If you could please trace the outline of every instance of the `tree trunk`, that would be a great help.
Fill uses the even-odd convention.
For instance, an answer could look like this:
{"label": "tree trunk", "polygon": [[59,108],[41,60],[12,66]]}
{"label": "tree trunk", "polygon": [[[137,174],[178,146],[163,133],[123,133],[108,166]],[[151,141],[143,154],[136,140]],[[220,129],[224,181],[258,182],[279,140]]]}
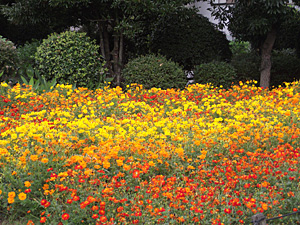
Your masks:
{"label": "tree trunk", "polygon": [[119,44],[118,61],[117,78],[117,85],[120,86],[121,82],[121,72],[123,65],[123,57],[124,41],[123,35],[121,32],[119,40]]}
{"label": "tree trunk", "polygon": [[104,29],[102,24],[99,20],[98,25],[98,26],[100,37],[100,43],[101,55],[102,55],[104,59],[106,59],[106,55],[104,42],[103,31]]}
{"label": "tree trunk", "polygon": [[106,67],[108,70],[111,77],[115,76],[114,75],[113,68],[112,69],[111,54],[109,40],[110,39],[108,31],[108,24],[105,24],[104,26],[103,33],[103,37],[105,56],[106,63]]}
{"label": "tree trunk", "polygon": [[271,68],[271,55],[274,43],[275,43],[276,37],[276,29],[274,26],[268,33],[266,38],[262,45],[261,50],[261,58],[260,77],[260,86],[264,88],[268,88],[270,86]]}

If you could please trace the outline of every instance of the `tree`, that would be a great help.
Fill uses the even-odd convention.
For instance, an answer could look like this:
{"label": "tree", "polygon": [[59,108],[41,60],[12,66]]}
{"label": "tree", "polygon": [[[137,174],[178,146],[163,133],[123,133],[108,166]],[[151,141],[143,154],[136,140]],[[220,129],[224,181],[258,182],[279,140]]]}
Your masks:
{"label": "tree", "polygon": [[270,83],[271,61],[271,55],[278,31],[282,23],[292,19],[293,11],[294,9],[288,5],[289,1],[287,0],[236,0],[234,5],[224,8],[219,8],[215,7],[213,14],[215,16],[221,20],[221,25],[227,24],[234,37],[238,39],[251,42],[254,47],[259,49],[261,57],[260,70],[260,87],[269,87]]}
{"label": "tree", "polygon": [[[189,3],[194,1],[188,0],[162,0],[158,1],[148,0],[43,0],[39,1],[33,0],[17,0],[2,9],[2,12],[14,22],[19,24],[24,22],[29,23],[37,23],[50,21],[49,24],[63,16],[61,13],[71,13],[74,25],[83,25],[92,22],[95,26],[99,35],[101,53],[107,62],[107,66],[112,76],[116,77],[116,84],[120,86],[121,76],[121,72],[124,62],[124,36],[132,38],[139,33],[143,32],[146,17],[150,17],[154,20]],[[51,12],[55,12],[56,16],[54,19],[51,15]],[[45,18],[44,14],[49,15]],[[41,14],[42,10],[45,13]]]}

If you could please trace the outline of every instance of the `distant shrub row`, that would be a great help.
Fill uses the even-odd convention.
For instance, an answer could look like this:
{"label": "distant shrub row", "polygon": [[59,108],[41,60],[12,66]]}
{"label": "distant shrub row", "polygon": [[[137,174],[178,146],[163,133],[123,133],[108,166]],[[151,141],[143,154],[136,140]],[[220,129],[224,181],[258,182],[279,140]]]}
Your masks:
{"label": "distant shrub row", "polygon": [[[16,49],[13,43],[0,36],[0,74],[4,73],[3,80],[17,72],[19,75],[26,76],[28,66],[33,65],[45,79],[49,81],[55,78],[60,83],[65,83],[92,88],[99,87],[98,83],[103,83],[103,78],[105,75],[104,62],[99,55],[97,45],[92,41],[83,33],[72,32],[68,31],[60,34],[53,34],[42,42],[36,41],[25,45]],[[228,89],[235,81],[259,80],[260,72],[259,74],[260,56],[250,48],[247,43],[236,43],[229,45],[233,54],[230,62],[212,60],[198,64],[193,66],[194,76],[194,81],[198,83],[210,83],[215,86],[222,86]],[[187,82],[184,70],[184,65],[175,62],[169,57],[158,54],[148,54],[131,59],[126,65],[122,74],[124,81],[123,83],[124,87],[133,83],[143,84],[145,88],[150,88],[155,87],[164,89],[171,88],[184,88]],[[295,79],[300,79],[300,60],[297,56],[295,50],[289,49],[278,51],[274,51],[272,58],[271,86],[281,85],[284,81],[289,82]]]}

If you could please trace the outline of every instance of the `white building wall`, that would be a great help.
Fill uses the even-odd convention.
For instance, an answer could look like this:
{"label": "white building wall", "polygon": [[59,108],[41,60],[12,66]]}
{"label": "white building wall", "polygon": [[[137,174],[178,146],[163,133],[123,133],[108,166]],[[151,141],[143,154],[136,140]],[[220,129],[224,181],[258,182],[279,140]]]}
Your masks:
{"label": "white building wall", "polygon": [[[211,6],[209,2],[202,2],[195,1],[195,3],[193,5],[199,9],[199,14],[200,14],[208,18],[210,22],[215,23],[213,24],[218,24],[218,20],[214,19],[215,18],[211,16],[211,11],[207,10],[212,7]],[[228,40],[233,40],[233,38],[229,31],[227,27],[223,28],[225,29],[220,30],[225,33]],[[214,0],[218,3],[222,3],[220,2],[225,1],[227,0]]]}

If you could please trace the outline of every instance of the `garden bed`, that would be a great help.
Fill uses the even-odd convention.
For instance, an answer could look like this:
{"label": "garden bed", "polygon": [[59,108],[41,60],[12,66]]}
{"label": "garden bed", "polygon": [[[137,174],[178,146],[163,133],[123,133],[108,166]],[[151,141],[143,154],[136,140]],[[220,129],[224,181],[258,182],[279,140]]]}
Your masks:
{"label": "garden bed", "polygon": [[[300,210],[299,200],[300,196],[299,184],[300,170],[300,117],[299,94],[300,86],[298,82],[271,90],[258,88],[251,82],[234,86],[229,91],[208,85],[192,85],[184,90],[167,89],[163,90],[154,88],[147,90],[138,85],[134,85],[125,93],[119,88],[107,88],[94,91],[83,88],[73,90],[71,85],[59,85],[49,92],[38,95],[28,87],[17,85],[11,88],[3,82],[0,87],[0,208],[2,215],[10,220],[26,218],[29,224],[193,224],[250,224],[252,216],[261,212],[269,218]],[[292,217],[276,220],[274,224],[299,221],[300,217],[298,213]]]}

